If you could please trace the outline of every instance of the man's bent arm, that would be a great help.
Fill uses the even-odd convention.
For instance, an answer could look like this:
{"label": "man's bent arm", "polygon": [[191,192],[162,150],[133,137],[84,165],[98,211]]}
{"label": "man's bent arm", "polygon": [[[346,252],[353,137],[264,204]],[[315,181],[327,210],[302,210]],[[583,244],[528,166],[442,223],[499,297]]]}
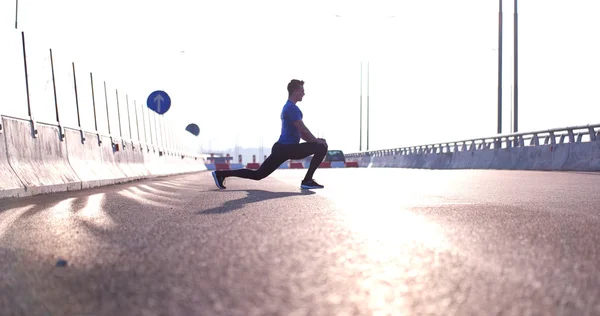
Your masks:
{"label": "man's bent arm", "polygon": [[293,122],[294,126],[298,129],[301,135],[302,139],[303,139],[308,142],[318,142],[318,140],[310,131],[305,125],[302,120],[298,120]]}

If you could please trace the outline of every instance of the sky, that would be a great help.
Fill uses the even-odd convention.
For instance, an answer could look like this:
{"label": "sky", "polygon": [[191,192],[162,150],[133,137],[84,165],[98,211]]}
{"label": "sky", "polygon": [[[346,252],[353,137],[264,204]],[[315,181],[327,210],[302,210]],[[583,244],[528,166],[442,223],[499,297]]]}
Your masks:
{"label": "sky", "polygon": [[[315,135],[326,138],[330,148],[353,152],[367,147],[366,113],[367,97],[369,106],[369,149],[383,149],[492,136],[497,133],[498,43],[498,1],[464,0],[372,1],[213,1],[19,0],[18,29],[15,25],[15,2],[3,1],[0,5],[0,39],[3,46],[0,82],[6,102],[0,104],[0,114],[27,116],[20,31],[25,32],[31,104],[37,120],[51,123],[56,122],[49,51],[52,47],[59,111],[63,124],[77,126],[72,62],[76,69],[77,88],[83,128],[94,131],[92,95],[90,71],[94,79],[94,93],[101,132],[107,131],[104,86],[106,81],[111,130],[118,133],[117,94],[118,89],[120,111],[125,111],[128,100],[131,113],[146,111],[144,119],[154,120],[145,109],[146,98],[153,90],[165,90],[172,99],[171,109],[161,118],[177,140],[205,152],[226,150],[236,146],[270,148],[280,134],[280,112],[287,99],[286,84],[292,79],[304,79],[306,95],[298,104],[304,115],[304,122]],[[600,40],[600,20],[593,15],[600,9],[600,2],[593,0],[530,0],[519,2],[519,79],[519,132],[600,123]],[[510,133],[513,77],[513,2],[505,0],[503,10],[503,133]],[[183,129],[191,122],[200,125],[201,137],[194,137]],[[360,147],[360,101],[363,105],[363,143]],[[128,122],[123,117],[121,131],[127,137],[129,133]],[[135,124],[130,137],[137,138]]]}

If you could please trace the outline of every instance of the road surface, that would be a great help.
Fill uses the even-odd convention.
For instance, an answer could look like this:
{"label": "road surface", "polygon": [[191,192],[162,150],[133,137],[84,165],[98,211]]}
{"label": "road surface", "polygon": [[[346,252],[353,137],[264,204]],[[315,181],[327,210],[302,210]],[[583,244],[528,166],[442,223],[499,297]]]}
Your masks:
{"label": "road surface", "polygon": [[326,189],[309,191],[298,189],[305,170],[279,170],[262,181],[227,179],[227,190],[217,190],[209,172],[143,181],[82,191],[0,201],[0,315],[600,315],[600,173],[467,170],[354,169],[320,169],[314,176]]}

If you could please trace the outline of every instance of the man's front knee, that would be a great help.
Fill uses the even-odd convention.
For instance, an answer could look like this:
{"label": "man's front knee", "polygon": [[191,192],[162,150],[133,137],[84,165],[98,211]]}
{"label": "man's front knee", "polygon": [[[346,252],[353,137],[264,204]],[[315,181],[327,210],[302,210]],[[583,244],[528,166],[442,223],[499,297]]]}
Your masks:
{"label": "man's front knee", "polygon": [[326,145],[320,144],[320,146],[318,148],[317,153],[324,155],[327,153],[328,147]]}

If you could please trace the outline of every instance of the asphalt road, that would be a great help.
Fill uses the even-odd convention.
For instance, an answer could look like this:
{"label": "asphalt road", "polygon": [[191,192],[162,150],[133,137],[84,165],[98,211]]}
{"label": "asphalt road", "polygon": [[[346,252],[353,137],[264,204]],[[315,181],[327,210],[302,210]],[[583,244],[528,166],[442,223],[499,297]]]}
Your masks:
{"label": "asphalt road", "polygon": [[[314,176],[326,189],[310,191],[298,189],[305,170],[277,170],[272,176],[261,181],[227,179],[227,190],[217,190],[209,172],[118,185],[77,192],[0,201],[0,315],[600,315],[600,173],[453,170],[445,171],[393,169],[321,169]],[[57,266],[58,260],[66,260],[66,266]]]}

